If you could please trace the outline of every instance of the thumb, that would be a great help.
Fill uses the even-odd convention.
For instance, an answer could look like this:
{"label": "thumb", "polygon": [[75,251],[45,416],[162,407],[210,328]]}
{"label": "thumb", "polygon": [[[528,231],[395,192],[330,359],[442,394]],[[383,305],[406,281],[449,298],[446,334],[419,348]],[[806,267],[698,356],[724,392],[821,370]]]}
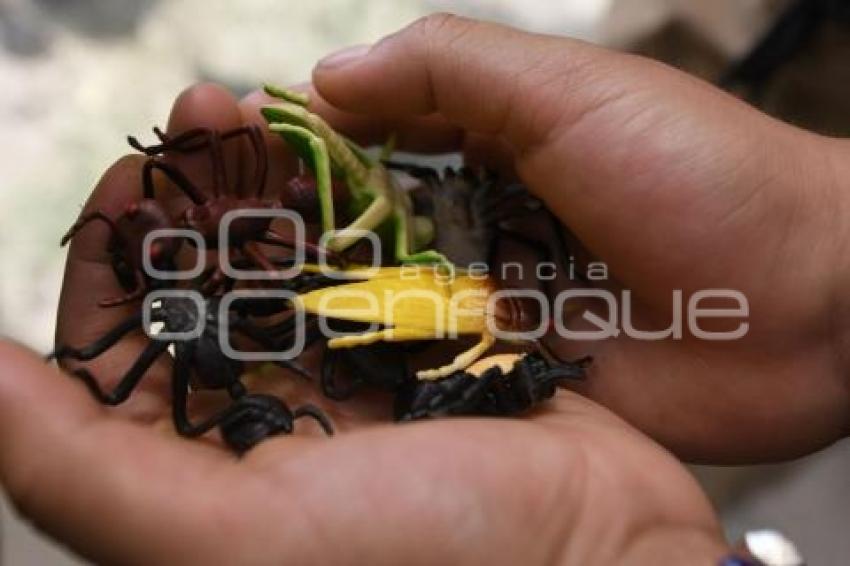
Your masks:
{"label": "thumb", "polygon": [[[647,297],[653,293],[659,278],[678,288],[703,288],[713,274],[696,263],[700,256],[719,273],[735,273],[737,265],[753,261],[780,247],[779,230],[753,240],[753,226],[769,226],[778,218],[802,215],[799,203],[817,200],[799,198],[809,189],[824,185],[824,157],[832,153],[830,141],[782,124],[704,82],[647,59],[609,51],[577,40],[526,33],[507,27],[441,14],[424,18],[372,46],[351,49],[326,58],[314,69],[314,86],[326,101],[344,110],[382,116],[436,114],[467,132],[506,141],[521,179],[563,220],[592,252],[617,268],[616,275]],[[653,301],[667,301],[667,291],[649,297]],[[680,254],[670,254],[670,243],[676,241]],[[728,281],[744,289],[751,281]],[[646,266],[659,266],[664,269],[650,274]],[[753,243],[742,250],[740,242]]]}
{"label": "thumb", "polygon": [[[161,563],[161,557],[196,552],[190,545],[205,523],[205,486],[217,482],[213,489],[222,491],[213,472],[229,460],[214,448],[167,437],[152,429],[109,416],[108,412],[93,402],[85,388],[22,347],[0,340],[0,489],[6,493],[16,508],[42,529],[100,563],[117,563],[132,555],[142,562]],[[162,518],[168,516],[168,528],[163,527]]]}
{"label": "thumb", "polygon": [[[503,135],[517,147],[529,146],[543,139],[556,121],[555,110],[560,104],[539,104],[542,100],[561,95],[564,81],[576,79],[572,71],[605,52],[583,42],[526,33],[508,27],[476,21],[447,14],[436,14],[421,19],[372,46],[359,46],[343,50],[323,59],[314,70],[314,85],[323,98],[344,110],[384,115],[403,115],[437,113],[467,130],[485,134]],[[538,114],[549,108],[554,110],[549,116]]]}

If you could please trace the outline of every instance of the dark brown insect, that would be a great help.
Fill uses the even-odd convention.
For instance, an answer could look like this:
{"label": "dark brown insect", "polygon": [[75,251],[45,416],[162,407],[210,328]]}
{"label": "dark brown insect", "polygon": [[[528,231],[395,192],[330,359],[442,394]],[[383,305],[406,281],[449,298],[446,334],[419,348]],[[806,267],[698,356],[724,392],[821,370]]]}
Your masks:
{"label": "dark brown insect", "polygon": [[[206,296],[203,314],[193,300],[170,295],[151,306],[150,321],[162,324],[164,332],[187,335],[200,325],[202,332],[196,337],[167,339],[153,337],[112,391],[104,391],[86,368],[77,368],[72,373],[84,382],[99,402],[117,405],[126,400],[156,360],[173,350],[172,397],[174,424],[180,435],[198,436],[218,425],[227,444],[241,453],[270,435],[292,433],[294,421],[304,416],[316,419],[329,435],[333,427],[320,409],[308,405],[292,410],[275,397],[247,392],[241,381],[244,363],[225,354],[219,335],[221,327],[268,351],[289,350],[295,334],[294,318],[278,319],[289,307],[281,300],[245,299],[231,305],[226,327],[219,324],[221,296]],[[124,304],[142,297],[147,291],[168,287],[170,282],[145,274],[144,242],[155,230],[180,229],[196,231],[209,249],[219,248],[219,227],[226,212],[248,208],[266,210],[282,209],[282,202],[263,198],[267,172],[267,158],[261,132],[256,126],[220,132],[198,128],[170,139],[157,129],[161,144],[146,148],[132,138],[130,144],[151,156],[142,167],[142,199],[131,203],[115,219],[100,210],[83,215],[62,240],[63,246],[91,221],[107,223],[111,231],[108,249],[115,274],[129,295],[103,301],[102,306]],[[271,219],[246,217],[235,220],[231,227],[230,258],[235,268],[242,270],[255,266],[271,271],[292,266],[292,258],[266,256],[259,244],[269,244],[290,248],[294,244],[271,229]],[[246,135],[256,156],[253,195],[247,196],[239,189],[234,196],[224,191],[228,184],[224,163],[223,142]],[[128,334],[142,330],[144,315],[140,309],[92,344],[81,348],[58,344],[50,358],[83,362],[98,358]],[[160,156],[168,151],[181,152],[209,151],[213,177],[208,194],[195,185],[182,171]],[[230,406],[200,423],[191,423],[186,409],[190,389],[223,389],[232,397]],[[150,264],[160,271],[176,270],[177,256],[184,244],[182,237],[161,237],[148,246]],[[190,199],[190,205],[175,218],[155,195],[154,171],[161,171]],[[193,284],[213,295],[222,282],[220,265],[205,270]],[[317,275],[303,275],[280,283],[282,287],[297,290],[327,283]],[[306,376],[305,370],[295,362],[277,361],[281,365]],[[275,317],[269,325],[259,323],[267,317]],[[318,254],[317,247],[304,246]],[[228,289],[235,282],[227,280]]]}
{"label": "dark brown insect", "polygon": [[[61,245],[65,246],[82,228],[94,221],[104,222],[110,229],[111,233],[107,246],[111,264],[118,281],[127,293],[125,296],[101,300],[100,306],[105,307],[119,306],[140,298],[147,292],[156,287],[156,282],[146,274],[143,268],[143,243],[147,235],[155,230],[176,228],[172,219],[160,203],[152,199],[145,199],[140,201],[131,203],[126,207],[123,213],[113,220],[103,210],[96,210],[82,216],[71,228],[61,240]],[[175,260],[183,241],[177,238],[162,238],[153,243],[150,248],[150,264],[162,272],[176,270]]]}
{"label": "dark brown insect", "polygon": [[[176,220],[178,227],[199,233],[209,249],[216,250],[221,246],[219,228],[226,214],[241,210],[282,210],[284,206],[280,199],[266,199],[264,195],[268,173],[268,155],[260,127],[253,125],[238,128],[225,132],[204,128],[192,129],[170,139],[158,129],[154,130],[162,143],[145,148],[134,138],[128,138],[133,147],[151,157],[143,168],[143,189],[146,200],[155,198],[153,171],[158,170],[165,174],[192,203]],[[230,224],[229,236],[230,254],[246,257],[262,270],[274,273],[275,267],[261,248],[261,244],[292,248],[296,244],[271,228],[273,218],[240,216]],[[245,195],[240,182],[236,191],[233,195],[226,190],[229,185],[225,163],[223,145],[226,140],[247,137],[255,157],[253,195]],[[209,192],[202,190],[178,169],[159,157],[166,152],[193,152],[204,148],[209,152],[212,175],[212,182]],[[211,292],[226,279],[220,265],[205,285],[205,292]],[[317,247],[305,242],[300,242],[313,257],[322,253]]]}
{"label": "dark brown insect", "polygon": [[[161,284],[143,269],[144,240],[151,233],[157,230],[184,228],[193,229],[204,237],[207,245],[217,244],[218,222],[225,212],[238,205],[237,199],[217,198],[211,199],[193,185],[179,169],[160,159],[152,157],[142,167],[143,198],[128,205],[118,217],[112,218],[101,210],[95,210],[82,216],[62,239],[61,245],[66,245],[80,230],[93,221],[101,221],[108,225],[111,232],[107,247],[113,269],[119,282],[127,292],[126,296],[106,299],[99,304],[104,307],[118,306],[140,298]],[[206,129],[192,130],[153,148],[143,148],[134,138],[130,138],[130,145],[152,155],[172,149],[185,152],[209,148],[214,175],[213,196],[219,196],[219,186],[227,182],[221,146],[223,140],[248,135],[256,155],[256,169],[255,174],[259,195],[264,186],[267,168],[267,158],[259,129],[239,128],[222,134]],[[162,170],[194,203],[177,220],[172,217],[161,202],[154,198],[153,170]],[[183,244],[182,238],[160,238],[149,247],[151,265],[162,271],[176,270],[176,257]],[[234,222],[234,244],[245,246],[246,238],[266,228],[264,219],[242,219],[250,222]],[[213,290],[223,279],[215,273],[207,281],[207,290]],[[245,207],[261,207],[261,203],[250,200],[244,200]],[[291,246],[290,242],[281,239],[280,245]],[[164,134],[157,129],[156,133],[164,139]],[[248,245],[249,254],[254,249]]]}
{"label": "dark brown insect", "polygon": [[[306,222],[315,223],[320,222],[320,205],[315,177],[308,174],[302,174],[291,178],[286,184],[281,193],[281,202],[284,207],[299,212]],[[345,217],[347,213],[347,208],[350,201],[350,193],[346,185],[338,179],[332,179],[332,185],[333,203],[336,217]]]}

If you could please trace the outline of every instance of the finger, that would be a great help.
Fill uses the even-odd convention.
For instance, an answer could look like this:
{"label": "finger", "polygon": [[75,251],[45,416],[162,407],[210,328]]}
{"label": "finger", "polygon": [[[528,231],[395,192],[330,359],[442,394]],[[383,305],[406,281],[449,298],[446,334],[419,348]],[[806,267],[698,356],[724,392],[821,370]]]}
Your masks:
{"label": "finger", "polygon": [[[654,508],[661,510],[660,515],[652,518],[655,524],[662,523],[687,525],[713,535],[720,540],[720,526],[710,503],[697,482],[670,453],[610,410],[593,401],[575,393],[561,390],[552,402],[545,406],[535,415],[534,422],[546,425],[561,441],[579,444],[589,468],[599,471],[607,469],[610,462],[617,461],[617,472],[596,482],[597,496],[585,492],[588,499],[614,506],[608,510],[596,509],[604,516],[614,516],[618,514],[617,506],[628,500],[634,501],[636,492],[646,501],[651,501]],[[645,472],[648,468],[654,471],[649,477]],[[588,484],[589,491],[596,490]]]}
{"label": "finger", "polygon": [[[541,114],[549,105],[540,103],[557,93],[561,96],[568,80],[567,72],[588,56],[584,53],[592,48],[581,43],[524,33],[505,27],[442,14],[424,18],[370,48],[361,47],[335,54],[321,61],[314,71],[313,80],[318,92],[332,104],[345,110],[400,117],[438,113],[452,123],[474,132],[507,136],[510,142],[521,148],[545,137],[555,120],[547,120]],[[542,88],[533,82],[556,63],[562,79]]]}
{"label": "finger", "polygon": [[[226,88],[210,83],[201,83],[186,89],[175,101],[168,121],[167,134],[172,137],[196,128],[207,128],[222,132],[242,126],[242,118],[237,99]],[[214,193],[215,171],[212,165],[210,147],[201,150],[188,153],[171,152],[167,157],[168,161],[176,166],[201,190],[209,196]],[[228,181],[225,188],[227,192],[232,191],[239,180],[239,160],[246,140],[241,137],[223,143],[224,171]]]}
{"label": "finger", "polygon": [[[188,555],[210,516],[200,511],[209,507],[208,493],[219,493],[228,460],[224,452],[200,443],[163,436],[146,427],[112,418],[89,399],[85,390],[47,366],[33,354],[15,345],[0,341],[0,483],[18,509],[47,532],[68,543],[78,551],[100,563],[120,563],[131,557],[141,563],[156,563],[168,556]],[[168,528],[162,525],[167,516]]]}
{"label": "finger", "polygon": [[514,166],[515,160],[514,150],[505,140],[500,137],[471,133],[466,134],[463,149],[464,161],[467,166],[477,169],[481,168],[497,173],[503,182],[513,182],[518,180],[518,176]]}
{"label": "finger", "polygon": [[[391,564],[409,560],[413,543],[419,563],[556,563],[566,547],[574,550],[599,535],[598,518],[628,517],[605,545],[615,549],[644,525],[673,524],[691,526],[719,538],[719,529],[710,506],[694,481],[676,460],[609,412],[578,395],[563,394],[556,408],[545,416],[517,421],[470,418],[377,427],[334,439],[332,448],[302,451],[297,458],[280,458],[283,439],[263,444],[247,456],[244,463],[260,475],[288,479],[288,484],[301,486],[290,493],[305,516],[323,516],[323,527],[330,532],[346,532],[346,548],[327,548],[320,559],[313,555],[290,557],[296,562],[346,562],[348,556],[360,556],[362,562]],[[470,508],[488,521],[469,521]],[[398,473],[394,464],[405,461],[407,473]],[[313,550],[307,545],[297,545],[292,552]],[[457,525],[465,525],[464,537],[457,537]],[[315,473],[343,468],[345,473]],[[437,492],[422,491],[422,485],[432,486]],[[393,525],[392,533],[375,525]],[[476,540],[487,540],[484,546],[469,543]],[[373,489],[379,488],[384,496],[376,498]],[[635,503],[635,493],[641,494],[641,503]],[[592,512],[583,505],[593,501]]]}
{"label": "finger", "polygon": [[325,118],[334,128],[346,134],[365,146],[385,144],[391,135],[395,137],[394,143],[399,150],[424,153],[441,153],[462,150],[466,135],[465,131],[450,123],[437,114],[400,118],[386,117],[378,119],[343,111],[327,102],[315,89],[310,88],[311,110]]}
{"label": "finger", "polygon": [[[396,147],[401,150],[426,153],[439,153],[457,151],[463,148],[465,134],[462,129],[449,123],[439,115],[395,118],[365,116],[342,111],[328,103],[309,85],[303,85],[295,89],[306,91],[310,96],[310,111],[320,115],[333,127],[362,145],[367,146],[384,144],[391,135],[396,135]],[[280,103],[278,99],[272,98],[262,91],[255,91],[244,98],[242,104],[251,120],[255,123],[265,126],[266,122],[259,111],[263,105]]]}
{"label": "finger", "polygon": [[[825,376],[830,371],[831,357],[808,353],[791,362],[780,355],[762,351],[748,353],[745,349],[692,340],[678,341],[666,340],[650,342],[631,338],[624,334],[614,339],[594,342],[558,340],[554,345],[558,354],[573,357],[589,355],[596,360],[587,380],[575,384],[571,388],[606,406],[687,462],[717,465],[749,465],[788,460],[816,452],[846,435],[847,428],[845,383],[841,380],[820,380],[817,387],[811,387],[812,376]],[[645,311],[639,306],[634,309],[636,327],[647,327]],[[770,395],[764,395],[765,376],[769,376]],[[709,359],[710,371],[705,370]]]}
{"label": "finger", "polygon": [[500,174],[506,179],[514,179],[516,174],[513,168],[513,148],[500,137],[468,131],[451,123],[443,116],[437,113],[421,116],[391,117],[359,114],[343,111],[333,106],[311,88],[311,110],[320,115],[333,127],[364,146],[383,145],[392,135],[396,150],[414,153],[435,154],[462,152],[465,164],[472,167],[483,167]]}
{"label": "finger", "polygon": [[[520,176],[577,235],[593,253],[617,267],[617,275],[654,307],[669,310],[668,299],[673,288],[691,292],[717,283],[717,273],[732,274],[721,284],[743,290],[758,289],[765,273],[775,269],[777,252],[785,243],[782,229],[753,238],[753,226],[769,226],[778,219],[811,215],[813,225],[822,223],[823,211],[799,212],[800,203],[817,201],[806,196],[806,189],[825,177],[816,160],[809,160],[798,149],[801,143],[827,155],[829,148],[820,141],[773,121],[709,85],[645,59],[619,54],[569,39],[530,34],[500,26],[447,15],[429,16],[369,48],[350,50],[324,60],[314,69],[313,84],[328,102],[345,110],[395,118],[436,113],[470,132],[502,138],[511,146]],[[805,226],[812,241],[824,241],[814,226]],[[682,252],[670,253],[670,241]],[[776,155],[789,156],[779,164]],[[741,263],[753,269],[739,270]]]}
{"label": "finger", "polygon": [[[271,103],[272,99],[261,91],[255,91],[242,99],[238,104],[243,123],[247,125],[258,125],[262,131],[268,152],[268,174],[265,189],[266,195],[273,198],[280,194],[288,180],[299,173],[298,157],[289,149],[281,136],[273,133],[268,129],[266,120],[262,117],[260,110],[263,105]],[[243,158],[243,170],[251,167],[247,154]]]}
{"label": "finger", "polygon": [[[85,226],[72,239],[66,265],[57,318],[56,344],[78,348],[86,347],[100,339],[108,332],[140,311],[138,300],[120,307],[104,308],[98,305],[103,300],[124,296],[128,293],[119,283],[112,265],[112,254],[108,251],[112,233],[105,223],[96,221]],[[129,203],[137,201],[141,195],[140,170],[145,158],[139,154],[122,158],[105,173],[86,204],[81,215],[99,210],[112,219],[120,218]],[[99,381],[105,390],[111,390],[151,340],[140,329],[129,334],[100,356],[84,364]],[[169,397],[167,382],[169,371],[167,361],[162,358],[155,363],[123,410],[135,418],[147,420],[156,418],[166,410]],[[59,361],[69,368],[79,367],[80,363],[69,360]]]}
{"label": "finger", "polygon": [[[124,296],[126,292],[119,284],[111,264],[112,256],[108,251],[111,233],[105,224],[95,221],[74,236],[68,258],[57,325],[57,344],[81,348],[94,343],[110,330],[139,312],[139,302],[135,301],[123,307],[104,309],[97,304],[104,299]],[[214,85],[202,84],[187,89],[175,102],[169,122],[169,136],[198,127],[215,128],[225,130],[239,126],[242,121],[235,100],[225,89]],[[121,159],[105,174],[83,210],[83,214],[99,210],[112,219],[118,219],[128,205],[142,197],[140,170],[146,158],[140,154]],[[166,410],[169,397],[167,382],[170,372],[166,356],[162,356],[152,367],[122,410],[134,418],[146,420],[157,418]],[[86,365],[105,390],[111,390],[131,366],[141,352],[150,342],[147,336],[137,330]],[[202,152],[187,154],[175,154],[167,157],[208,194],[212,176],[209,157]],[[157,198],[172,204],[171,213],[178,214],[185,206],[186,198],[174,199],[177,192],[171,193],[162,190],[166,179],[156,177]],[[240,147],[231,143],[224,149],[230,171],[235,170]],[[68,367],[75,368],[80,364],[69,362]]]}
{"label": "finger", "polygon": [[[301,88],[310,94],[310,109],[324,118],[331,126],[363,146],[383,145],[392,135],[397,150],[402,151],[429,154],[460,152],[464,154],[466,164],[472,167],[482,167],[500,174],[503,179],[515,180],[517,176],[513,166],[512,148],[503,140],[493,136],[469,133],[457,126],[451,124],[443,117],[437,114],[399,118],[371,116],[340,111],[325,100],[309,85]],[[268,189],[273,192],[275,187],[280,187],[297,169],[296,160],[280,137],[268,131],[265,120],[260,113],[262,106],[279,102],[261,90],[257,90],[243,98],[240,104],[245,122],[257,124],[263,127],[270,153],[271,161]]]}

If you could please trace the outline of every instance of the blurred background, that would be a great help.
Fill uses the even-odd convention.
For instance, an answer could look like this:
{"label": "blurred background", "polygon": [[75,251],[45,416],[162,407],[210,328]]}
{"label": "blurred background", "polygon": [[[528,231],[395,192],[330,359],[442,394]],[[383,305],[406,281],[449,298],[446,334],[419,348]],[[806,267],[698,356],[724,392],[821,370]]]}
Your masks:
{"label": "blurred background", "polygon": [[[658,58],[714,82],[731,63],[745,56],[788,6],[789,0],[326,0],[319,2],[261,0],[0,0],[0,192],[0,335],[10,336],[44,353],[50,349],[64,258],[57,241],[76,217],[92,185],[107,166],[126,151],[126,134],[146,135],[152,125],[165,123],[171,102],[184,87],[199,80],[215,80],[243,94],[265,81],[284,84],[306,80],[315,61],[326,53],[349,44],[371,42],[425,14],[442,10],[510,24],[528,30],[578,37]],[[846,528],[850,505],[850,444],[846,442],[807,459],[783,465],[742,468],[692,468],[708,491],[734,540],[745,529],[768,526],[785,530],[813,564],[847,564],[850,551]],[[816,16],[822,25],[804,28],[807,43],[769,74],[757,65],[741,71],[751,83],[745,90],[753,102],[778,117],[824,133],[850,135],[850,25],[822,12],[804,11],[792,23]],[[81,563],[15,517],[0,493],[0,565],[13,566],[77,564]],[[811,1],[812,6],[841,3]]]}

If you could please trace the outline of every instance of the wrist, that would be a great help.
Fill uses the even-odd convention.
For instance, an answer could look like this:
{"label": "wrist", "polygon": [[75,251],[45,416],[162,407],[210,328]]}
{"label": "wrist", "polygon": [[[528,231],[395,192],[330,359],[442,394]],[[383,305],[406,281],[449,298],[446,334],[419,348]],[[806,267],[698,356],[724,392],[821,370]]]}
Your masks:
{"label": "wrist", "polygon": [[666,526],[653,528],[641,534],[628,544],[617,563],[622,566],[656,566],[660,564],[687,564],[695,566],[719,566],[723,559],[731,555],[732,551],[719,534],[707,530],[690,527],[678,527]]}

